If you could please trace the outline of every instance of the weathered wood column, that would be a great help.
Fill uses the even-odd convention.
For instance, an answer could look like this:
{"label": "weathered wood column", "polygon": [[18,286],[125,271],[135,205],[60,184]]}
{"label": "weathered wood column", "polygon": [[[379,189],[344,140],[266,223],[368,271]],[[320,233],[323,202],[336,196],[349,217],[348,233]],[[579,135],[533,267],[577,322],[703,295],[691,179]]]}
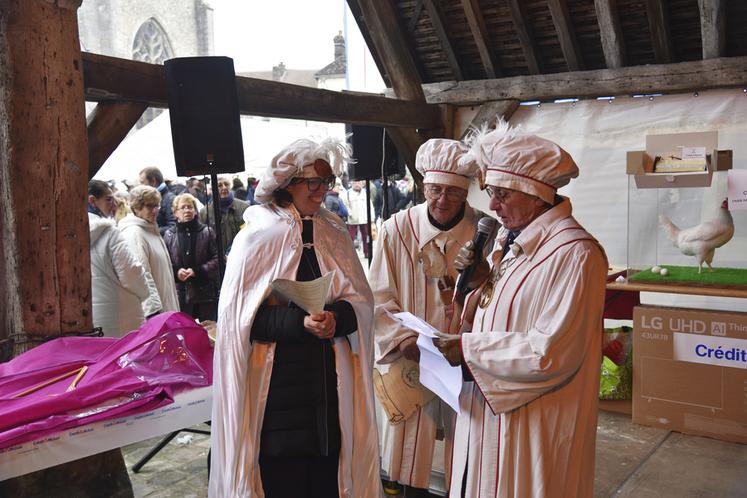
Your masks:
{"label": "weathered wood column", "polygon": [[[85,207],[88,166],[87,137],[77,15],[81,0],[0,0],[0,207],[0,314],[0,339],[14,336],[13,357],[36,344],[35,339],[51,337],[64,333],[80,333],[92,330],[90,286],[89,232]],[[0,496],[131,496],[132,492],[120,451],[111,452],[0,483]]]}
{"label": "weathered wood column", "polygon": [[[0,109],[1,144],[0,159],[0,213],[4,237],[0,243],[4,256],[1,263],[4,267],[3,324],[6,334],[24,334],[20,339],[91,330],[89,234],[85,206],[88,165],[87,134],[76,12],[81,0],[0,0],[2,15],[0,62],[2,69]],[[24,351],[20,345],[13,356]]]}

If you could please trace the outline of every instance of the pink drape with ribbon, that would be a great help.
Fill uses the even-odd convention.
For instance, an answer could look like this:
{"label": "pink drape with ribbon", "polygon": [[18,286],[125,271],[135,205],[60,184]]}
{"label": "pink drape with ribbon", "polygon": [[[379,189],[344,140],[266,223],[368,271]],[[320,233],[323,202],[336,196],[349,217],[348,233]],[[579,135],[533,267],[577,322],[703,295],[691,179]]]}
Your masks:
{"label": "pink drape with ribbon", "polygon": [[37,347],[0,366],[0,448],[23,442],[93,422],[151,410],[173,402],[174,394],[187,389],[212,384],[212,349],[206,331],[185,313],[167,312],[148,320],[138,329],[121,338],[66,337],[54,340]]}

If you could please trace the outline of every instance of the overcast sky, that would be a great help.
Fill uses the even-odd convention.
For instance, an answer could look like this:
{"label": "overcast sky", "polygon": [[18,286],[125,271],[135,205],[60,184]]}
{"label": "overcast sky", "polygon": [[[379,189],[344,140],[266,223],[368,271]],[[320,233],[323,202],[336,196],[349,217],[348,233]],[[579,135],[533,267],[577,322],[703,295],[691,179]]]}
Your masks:
{"label": "overcast sky", "polygon": [[290,69],[319,69],[333,61],[333,37],[343,30],[345,0],[273,0],[269,1],[247,0],[208,0],[214,11],[215,55],[225,55],[233,58],[236,72],[270,70],[281,61]]}

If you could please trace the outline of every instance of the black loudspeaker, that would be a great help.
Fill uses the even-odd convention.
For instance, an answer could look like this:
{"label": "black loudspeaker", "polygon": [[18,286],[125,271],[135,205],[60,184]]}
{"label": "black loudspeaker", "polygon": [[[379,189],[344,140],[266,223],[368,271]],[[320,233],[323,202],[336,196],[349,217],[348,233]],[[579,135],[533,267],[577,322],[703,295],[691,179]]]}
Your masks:
{"label": "black loudspeaker", "polygon": [[245,168],[243,146],[233,60],[227,57],[188,57],[167,60],[164,64],[174,152],[177,174],[185,177],[209,174],[242,172]]}
{"label": "black loudspeaker", "polygon": [[353,156],[357,161],[349,167],[349,179],[354,180],[372,180],[384,176],[405,175],[405,163],[400,157],[393,142],[386,133],[384,128],[380,127],[360,125],[347,125],[346,132],[352,133],[351,142],[353,150]]}

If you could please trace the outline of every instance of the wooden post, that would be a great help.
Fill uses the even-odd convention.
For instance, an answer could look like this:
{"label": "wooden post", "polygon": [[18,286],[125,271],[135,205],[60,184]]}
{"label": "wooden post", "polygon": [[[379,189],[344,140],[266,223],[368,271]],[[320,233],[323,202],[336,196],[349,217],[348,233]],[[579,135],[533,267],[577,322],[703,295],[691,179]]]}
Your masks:
{"label": "wooden post", "polygon": [[[17,0],[1,0],[0,65],[3,69],[0,79],[0,138],[0,196],[3,236],[0,241],[3,270],[2,314],[3,336],[17,335],[18,342],[92,329],[90,286],[89,235],[85,207],[88,161],[84,97],[76,12],[81,1]],[[29,348],[27,343],[16,346],[13,357]]]}
{"label": "wooden post", "polygon": [[[0,0],[0,159],[0,275],[0,339],[11,337],[12,355],[16,356],[37,344],[36,340],[50,338],[61,334],[86,332],[92,330],[89,235],[85,202],[87,190],[88,158],[82,70],[76,12],[82,0]],[[113,451],[1,482],[0,496],[133,496],[120,450]]]}
{"label": "wooden post", "polygon": [[88,178],[92,179],[105,162],[124,139],[149,106],[145,103],[129,102],[99,102],[90,115],[87,124],[89,156]]}

